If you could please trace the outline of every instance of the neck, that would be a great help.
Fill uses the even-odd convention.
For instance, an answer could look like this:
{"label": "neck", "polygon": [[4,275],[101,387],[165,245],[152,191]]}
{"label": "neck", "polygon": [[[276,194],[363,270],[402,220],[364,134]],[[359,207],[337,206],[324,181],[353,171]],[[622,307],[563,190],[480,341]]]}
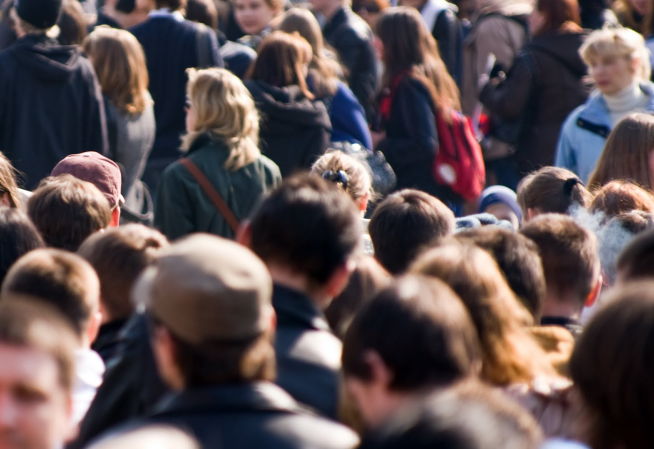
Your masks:
{"label": "neck", "polygon": [[577,305],[578,301],[573,295],[553,295],[548,293],[544,302],[542,316],[555,317],[563,317],[578,320],[581,314],[581,309],[580,311]]}
{"label": "neck", "polygon": [[324,16],[327,21],[331,20],[341,7],[343,6],[341,2],[336,2],[332,4],[327,6],[321,10],[319,12]]}
{"label": "neck", "polygon": [[322,310],[324,309],[329,302],[329,298],[325,295],[323,291],[319,289],[311,288],[310,283],[306,277],[286,267],[273,264],[267,266],[271,276],[273,283],[299,292],[307,296]]}
{"label": "neck", "polygon": [[645,95],[641,90],[638,82],[635,81],[628,86],[614,94],[610,95],[605,95],[605,100],[610,111],[617,112],[629,111],[637,108],[639,103]]}

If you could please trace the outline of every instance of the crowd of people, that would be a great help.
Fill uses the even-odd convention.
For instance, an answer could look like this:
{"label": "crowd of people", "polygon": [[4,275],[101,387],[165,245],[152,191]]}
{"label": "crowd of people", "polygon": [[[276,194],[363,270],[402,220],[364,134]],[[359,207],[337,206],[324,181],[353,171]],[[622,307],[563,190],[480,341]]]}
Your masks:
{"label": "crowd of people", "polygon": [[0,17],[0,449],[270,448],[635,449],[654,447],[654,260],[654,85],[652,81],[654,0],[354,0],[289,0],[4,0]]}

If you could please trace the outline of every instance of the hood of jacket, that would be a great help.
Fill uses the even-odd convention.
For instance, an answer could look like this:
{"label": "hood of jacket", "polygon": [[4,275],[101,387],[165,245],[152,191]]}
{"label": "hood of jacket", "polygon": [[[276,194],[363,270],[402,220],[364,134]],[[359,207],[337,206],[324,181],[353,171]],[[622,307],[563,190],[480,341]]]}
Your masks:
{"label": "hood of jacket", "polygon": [[528,45],[529,48],[539,52],[539,50],[555,59],[578,76],[583,76],[587,74],[587,67],[581,58],[578,51],[584,40],[587,36],[587,33],[553,33],[535,37]]}
{"label": "hood of jacket", "polygon": [[[325,105],[319,101],[312,101],[306,98],[298,86],[294,85],[281,88],[273,86],[263,82],[250,80],[245,83],[252,94],[259,110],[265,118],[274,119],[276,123],[287,123],[290,127],[303,126],[320,126],[331,131],[331,122]],[[289,132],[286,127],[281,126],[275,131],[282,132]]]}
{"label": "hood of jacket", "polygon": [[61,46],[55,40],[51,39],[44,35],[27,35],[14,43],[9,49],[21,65],[39,79],[62,82],[68,80],[76,71],[80,63],[81,54],[76,46]]}

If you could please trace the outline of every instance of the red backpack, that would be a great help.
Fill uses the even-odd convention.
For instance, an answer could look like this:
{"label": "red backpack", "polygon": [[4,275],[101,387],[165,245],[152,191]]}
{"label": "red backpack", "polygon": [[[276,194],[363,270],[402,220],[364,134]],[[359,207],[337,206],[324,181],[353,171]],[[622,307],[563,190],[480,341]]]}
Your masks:
{"label": "red backpack", "polygon": [[[466,201],[476,200],[482,192],[485,184],[485,168],[480,146],[476,139],[469,119],[460,112],[455,110],[449,110],[449,122],[440,114],[436,114],[436,123],[439,145],[433,168],[434,177],[437,182],[448,187]],[[391,105],[397,89],[404,77],[409,75],[404,73],[395,77],[392,84],[390,93],[381,100],[380,109],[382,119],[387,121],[390,116]]]}

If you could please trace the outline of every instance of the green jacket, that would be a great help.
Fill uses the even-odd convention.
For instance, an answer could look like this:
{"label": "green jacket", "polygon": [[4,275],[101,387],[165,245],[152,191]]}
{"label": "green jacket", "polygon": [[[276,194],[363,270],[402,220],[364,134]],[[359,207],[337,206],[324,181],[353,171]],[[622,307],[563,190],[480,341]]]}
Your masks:
{"label": "green jacket", "polygon": [[[156,197],[154,225],[171,240],[196,232],[205,232],[232,239],[235,235],[220,212],[188,170],[177,161],[165,169],[160,180]],[[276,164],[262,155],[254,162],[234,172],[227,171],[224,166],[229,152],[222,141],[213,139],[208,135],[204,135],[195,140],[186,157],[196,164],[220,194],[240,223],[247,218],[262,196],[281,182],[281,174]]]}

